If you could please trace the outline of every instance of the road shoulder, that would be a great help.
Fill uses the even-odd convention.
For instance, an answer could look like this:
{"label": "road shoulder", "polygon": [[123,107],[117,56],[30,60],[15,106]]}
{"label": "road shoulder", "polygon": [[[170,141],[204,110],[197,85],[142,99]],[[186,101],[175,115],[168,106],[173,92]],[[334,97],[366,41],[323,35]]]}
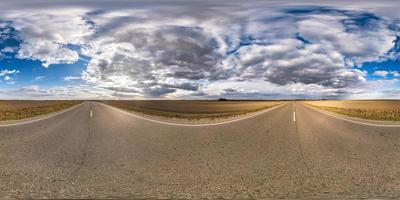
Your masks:
{"label": "road shoulder", "polygon": [[43,115],[39,115],[34,117],[27,118],[19,120],[14,120],[0,121],[0,127],[13,126],[27,124],[36,122],[51,118],[75,109],[83,105],[86,102],[81,102],[83,103],[80,103],[71,107],[61,110],[51,113]]}
{"label": "road shoulder", "polygon": [[347,115],[340,114],[322,109],[308,104],[306,103],[302,103],[304,106],[324,114],[332,117],[335,118],[346,121],[359,124],[373,126],[381,126],[386,127],[384,126],[391,127],[400,127],[400,122],[393,121],[389,121],[373,120],[359,118],[347,116]]}

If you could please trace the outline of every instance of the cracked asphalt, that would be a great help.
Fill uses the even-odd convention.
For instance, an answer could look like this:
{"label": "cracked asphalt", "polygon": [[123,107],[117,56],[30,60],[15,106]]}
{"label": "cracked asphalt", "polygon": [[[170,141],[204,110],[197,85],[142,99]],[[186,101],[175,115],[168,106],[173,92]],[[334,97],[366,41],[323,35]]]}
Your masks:
{"label": "cracked asphalt", "polygon": [[297,102],[290,102],[285,105],[254,117],[231,123],[199,127],[177,126],[157,123],[130,116],[102,104],[94,102],[87,102],[64,113],[44,120],[17,126],[0,127],[0,199],[21,198],[149,198],[153,199],[164,198],[179,199],[192,198],[262,199],[287,198],[329,198],[400,198],[400,128],[390,127],[375,127],[352,123],[326,115]]}

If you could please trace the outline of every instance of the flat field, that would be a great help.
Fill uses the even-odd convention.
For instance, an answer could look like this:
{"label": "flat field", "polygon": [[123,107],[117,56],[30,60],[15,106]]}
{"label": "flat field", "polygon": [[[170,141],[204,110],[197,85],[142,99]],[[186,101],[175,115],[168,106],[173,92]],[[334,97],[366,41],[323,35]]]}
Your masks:
{"label": "flat field", "polygon": [[379,120],[400,121],[400,100],[324,100],[322,101],[305,101],[305,103],[325,110],[353,117],[375,120]]}
{"label": "flat field", "polygon": [[110,101],[100,101],[103,103],[126,110],[138,112],[145,114],[170,118],[187,119],[191,120],[202,119],[215,119],[219,118],[232,117],[258,111],[272,107],[282,103],[282,101],[221,101],[203,100],[199,101],[191,100],[133,100],[129,101],[125,100],[119,100],[117,101],[114,100]]}
{"label": "flat field", "polygon": [[83,101],[58,101],[54,100],[42,101],[20,100],[0,100],[0,121],[11,120],[16,120],[34,117],[39,115],[43,115],[62,110],[78,104]]}

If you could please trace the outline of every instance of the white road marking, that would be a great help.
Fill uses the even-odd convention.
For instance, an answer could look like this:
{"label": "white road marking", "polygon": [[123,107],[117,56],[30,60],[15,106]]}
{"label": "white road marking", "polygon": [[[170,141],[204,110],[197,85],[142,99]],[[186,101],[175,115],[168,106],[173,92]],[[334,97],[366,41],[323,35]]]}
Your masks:
{"label": "white road marking", "polygon": [[296,122],[296,112],[294,110],[293,115],[293,122]]}
{"label": "white road marking", "polygon": [[121,109],[105,104],[102,103],[102,104],[120,112],[133,117],[149,121],[161,124],[176,126],[196,127],[209,126],[220,125],[224,124],[231,123],[243,120],[250,118],[266,113],[275,109],[284,106],[282,105],[286,105],[286,103],[282,103],[281,105],[278,105],[258,113],[245,117],[237,119],[226,121],[213,123],[201,124],[191,124],[175,123],[160,121],[143,117],[139,116],[129,112],[121,110]]}
{"label": "white road marking", "polygon": [[90,117],[93,117],[93,113],[91,108],[90,113]]}
{"label": "white road marking", "polygon": [[398,125],[392,125],[378,124],[374,124],[362,122],[352,120],[339,117],[332,114],[325,112],[327,111],[322,111],[316,108],[311,107],[313,106],[305,105],[308,107],[319,112],[332,117],[342,120],[358,124],[370,126],[381,127],[387,127],[396,128],[400,128],[400,124]]}
{"label": "white road marking", "polygon": [[63,114],[64,113],[74,109],[84,104],[82,103],[80,104],[79,104],[65,110],[58,112],[54,114],[49,115],[49,116],[33,120],[10,124],[0,124],[0,127],[4,127],[15,126],[21,125],[28,124],[40,121]]}

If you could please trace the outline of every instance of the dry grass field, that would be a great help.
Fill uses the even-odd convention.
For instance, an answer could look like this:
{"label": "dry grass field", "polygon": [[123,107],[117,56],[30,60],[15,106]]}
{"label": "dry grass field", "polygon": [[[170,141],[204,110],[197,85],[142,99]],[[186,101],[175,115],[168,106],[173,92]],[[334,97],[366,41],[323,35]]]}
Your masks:
{"label": "dry grass field", "polygon": [[11,120],[16,120],[34,117],[39,115],[43,115],[62,110],[70,107],[82,102],[83,101],[40,101],[18,100],[0,100],[0,121]]}
{"label": "dry grass field", "polygon": [[400,121],[400,100],[328,100],[324,101],[306,101],[305,103],[322,109],[340,114],[343,114],[348,116],[366,119],[377,120],[381,120]]}
{"label": "dry grass field", "polygon": [[117,101],[100,101],[103,103],[123,109],[138,112],[145,114],[154,115],[163,117],[194,120],[201,119],[215,119],[219,118],[232,117],[258,111],[272,107],[282,103],[279,101],[202,101],[180,100],[135,100],[129,101],[119,100]]}

